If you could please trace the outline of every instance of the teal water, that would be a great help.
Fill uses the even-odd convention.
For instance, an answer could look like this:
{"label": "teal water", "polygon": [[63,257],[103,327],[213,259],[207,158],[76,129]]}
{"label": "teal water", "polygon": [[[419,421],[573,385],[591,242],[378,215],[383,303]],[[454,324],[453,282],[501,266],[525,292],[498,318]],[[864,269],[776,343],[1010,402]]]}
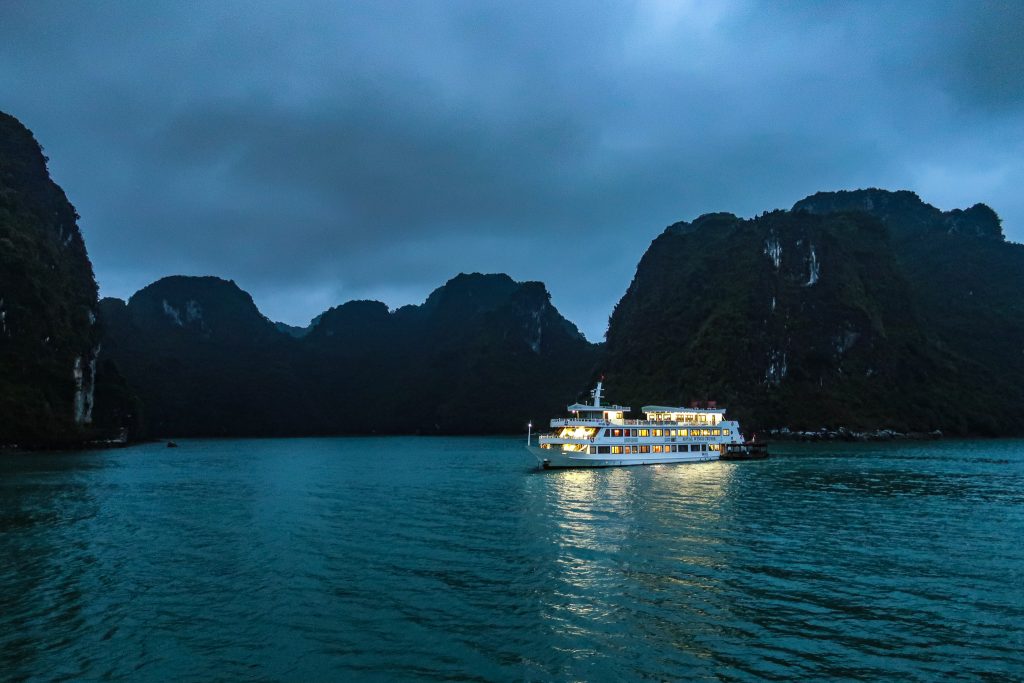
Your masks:
{"label": "teal water", "polygon": [[180,442],[178,450],[157,444],[92,453],[0,457],[0,678],[7,680],[692,680],[833,679],[930,680],[941,678],[1024,680],[1024,441],[1001,441],[832,446],[776,445],[771,461],[554,472],[536,472],[529,454],[514,439],[368,438]]}

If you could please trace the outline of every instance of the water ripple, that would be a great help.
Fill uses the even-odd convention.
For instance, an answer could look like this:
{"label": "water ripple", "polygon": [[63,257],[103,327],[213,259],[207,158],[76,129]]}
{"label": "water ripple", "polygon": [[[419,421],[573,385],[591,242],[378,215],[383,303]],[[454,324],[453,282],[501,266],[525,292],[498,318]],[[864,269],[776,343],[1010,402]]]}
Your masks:
{"label": "water ripple", "polygon": [[530,469],[518,439],[422,439],[181,440],[178,450],[149,445],[108,452],[4,457],[0,463],[0,667],[7,680],[562,680],[721,680],[864,679],[926,681],[941,677],[1024,681],[1024,441],[779,446],[772,461],[541,473]]}

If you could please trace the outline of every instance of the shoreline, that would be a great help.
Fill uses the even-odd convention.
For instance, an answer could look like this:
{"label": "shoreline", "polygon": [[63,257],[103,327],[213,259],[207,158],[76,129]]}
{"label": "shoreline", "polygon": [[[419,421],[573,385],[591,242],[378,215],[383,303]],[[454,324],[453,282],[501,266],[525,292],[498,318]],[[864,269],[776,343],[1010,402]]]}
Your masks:
{"label": "shoreline", "polygon": [[37,452],[59,452],[63,451],[74,452],[90,450],[103,450],[117,448],[122,448],[140,443],[151,441],[150,439],[134,440],[130,439],[124,434],[111,438],[73,439],[60,439],[33,441],[17,443],[0,443],[0,455],[7,453],[15,454]]}
{"label": "shoreline", "polygon": [[[816,430],[793,430],[784,427],[762,431],[768,441],[799,442],[812,442],[831,441],[854,442],[909,441],[919,441],[940,440],[948,437],[939,429],[928,432],[920,431],[911,431],[905,432],[889,429],[863,430],[853,430],[843,427],[833,429],[823,428]],[[965,438],[986,438],[988,437],[966,436]]]}
{"label": "shoreline", "polygon": [[[522,438],[525,434],[515,433],[490,433],[414,434],[406,433],[380,434],[336,434],[240,436],[186,436],[135,439],[112,439],[44,442],[32,444],[0,444],[0,456],[36,453],[82,452],[93,450],[109,450],[150,443],[163,443],[188,439],[212,440],[359,438],[417,437],[430,438],[445,437],[492,438]],[[939,430],[928,432],[914,431],[904,432],[889,429],[867,430],[852,430],[845,428],[810,430],[791,430],[786,427],[757,432],[758,441],[765,443],[834,442],[856,443],[861,442],[929,441],[966,439],[977,439],[1024,438],[1018,435],[947,435]]]}

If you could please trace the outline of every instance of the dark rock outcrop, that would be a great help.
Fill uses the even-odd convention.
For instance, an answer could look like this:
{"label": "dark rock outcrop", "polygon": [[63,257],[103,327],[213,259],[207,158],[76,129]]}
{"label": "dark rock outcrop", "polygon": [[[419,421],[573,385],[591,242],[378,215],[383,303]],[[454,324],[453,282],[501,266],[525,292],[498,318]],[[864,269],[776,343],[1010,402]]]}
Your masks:
{"label": "dark rock outcrop", "polygon": [[545,418],[574,397],[593,370],[598,347],[590,343],[552,307],[548,293],[541,283],[518,283],[505,275],[460,275],[433,292],[421,306],[405,306],[393,312],[380,301],[352,301],[320,314],[301,337],[282,330],[259,313],[250,297],[232,283],[214,278],[168,277],[140,291],[126,303],[106,299],[101,304],[110,352],[142,398],[153,435],[270,435],[372,433],[486,433],[519,431],[528,417]]}
{"label": "dark rock outcrop", "polygon": [[[116,372],[100,363],[100,330],[97,325],[97,286],[77,221],[77,213],[59,186],[50,179],[42,149],[28,129],[13,117],[0,112],[0,443],[27,446],[68,446],[122,431],[117,416],[131,411],[118,397],[123,389]],[[112,383],[101,391],[96,390],[100,376]]]}
{"label": "dark rock outcrop", "polygon": [[956,434],[1006,434],[1024,431],[1024,362],[1022,358],[1024,255],[1020,246],[1004,242],[998,217],[985,205],[944,213],[924,203],[911,192],[868,191],[820,193],[797,203],[793,211],[775,211],[747,221],[728,214],[711,214],[667,228],[644,255],[631,286],[612,314],[607,340],[607,374],[619,400],[674,403],[716,398],[751,428],[891,430]]}
{"label": "dark rock outcrop", "polygon": [[280,435],[304,434],[304,426],[295,419],[311,411],[299,378],[291,370],[297,339],[280,331],[258,311],[250,296],[232,282],[217,278],[173,276],[158,281],[137,292],[127,303],[117,299],[104,299],[99,306],[104,329],[104,353],[113,359],[142,401],[148,435],[191,435],[225,436],[269,434]]}

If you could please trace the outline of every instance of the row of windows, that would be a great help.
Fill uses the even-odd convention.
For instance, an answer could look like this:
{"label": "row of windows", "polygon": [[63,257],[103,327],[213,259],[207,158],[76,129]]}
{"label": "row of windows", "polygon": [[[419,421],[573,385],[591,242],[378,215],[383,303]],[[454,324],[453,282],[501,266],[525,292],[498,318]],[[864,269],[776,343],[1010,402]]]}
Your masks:
{"label": "row of windows", "polygon": [[631,429],[609,428],[604,430],[604,437],[661,437],[714,436],[729,435],[730,429]]}
{"label": "row of windows", "polygon": [[704,414],[689,414],[679,415],[660,413],[647,413],[648,421],[666,423],[689,424],[716,424],[716,419],[721,422],[721,416]]}
{"label": "row of windows", "polygon": [[694,444],[688,445],[659,444],[655,445],[589,446],[589,454],[615,454],[658,453],[695,452],[720,451],[720,444]]}

